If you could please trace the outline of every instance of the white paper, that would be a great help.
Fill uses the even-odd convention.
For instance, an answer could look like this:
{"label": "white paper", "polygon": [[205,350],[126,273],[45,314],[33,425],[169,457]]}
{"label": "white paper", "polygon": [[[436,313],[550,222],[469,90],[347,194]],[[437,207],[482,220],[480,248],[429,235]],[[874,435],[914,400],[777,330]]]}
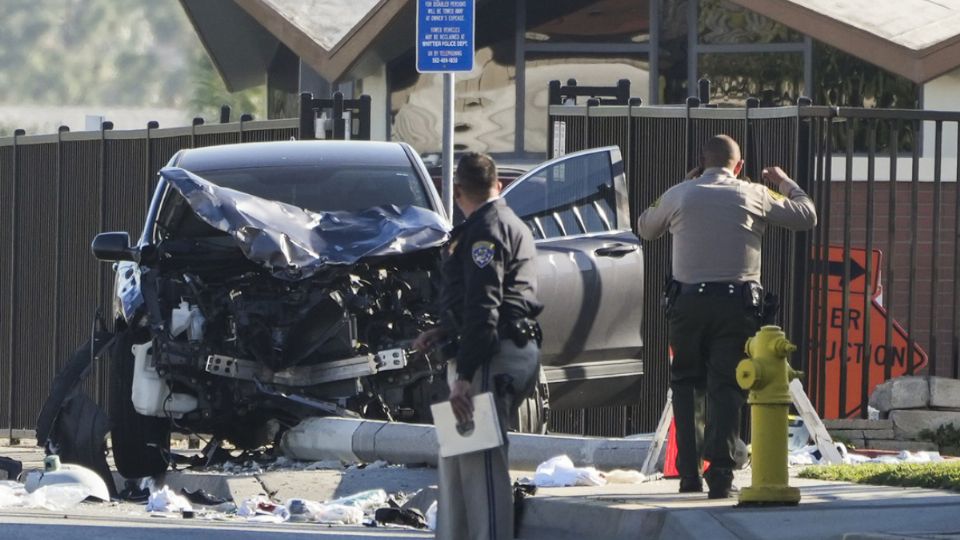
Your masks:
{"label": "white paper", "polygon": [[473,430],[462,434],[458,430],[458,422],[448,401],[431,405],[439,446],[440,457],[450,457],[489,449],[501,446],[503,442],[503,436],[500,428],[493,396],[489,391],[473,397],[474,410],[473,415]]}

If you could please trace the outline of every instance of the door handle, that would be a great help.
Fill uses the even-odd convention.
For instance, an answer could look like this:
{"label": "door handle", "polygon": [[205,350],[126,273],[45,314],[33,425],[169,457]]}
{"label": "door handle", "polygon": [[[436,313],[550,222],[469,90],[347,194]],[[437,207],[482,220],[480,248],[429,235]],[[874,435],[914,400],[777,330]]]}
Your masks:
{"label": "door handle", "polygon": [[629,244],[619,243],[603,247],[596,249],[594,253],[598,256],[619,258],[629,254],[638,250],[638,246]]}

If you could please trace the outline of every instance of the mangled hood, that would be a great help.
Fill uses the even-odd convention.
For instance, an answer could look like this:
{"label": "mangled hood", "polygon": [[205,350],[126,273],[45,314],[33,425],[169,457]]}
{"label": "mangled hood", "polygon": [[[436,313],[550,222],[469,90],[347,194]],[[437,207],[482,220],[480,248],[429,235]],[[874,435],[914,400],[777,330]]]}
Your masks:
{"label": "mangled hood", "polygon": [[166,166],[159,174],[182,195],[196,214],[206,223],[234,238],[247,258],[269,270],[277,278],[293,281],[308,278],[327,265],[350,265],[365,257],[401,254],[439,246],[447,240],[449,227],[445,220],[434,211],[414,206],[381,206],[354,212],[342,211],[314,212],[281,202],[265,199],[214,184],[184,169]]}

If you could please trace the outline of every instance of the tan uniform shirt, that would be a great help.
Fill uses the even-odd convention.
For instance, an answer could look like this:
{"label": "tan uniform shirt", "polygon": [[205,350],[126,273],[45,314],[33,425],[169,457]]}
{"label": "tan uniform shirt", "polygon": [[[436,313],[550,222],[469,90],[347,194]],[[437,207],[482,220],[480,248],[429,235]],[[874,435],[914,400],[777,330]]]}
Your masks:
{"label": "tan uniform shirt", "polygon": [[794,230],[806,230],[814,227],[817,220],[815,206],[807,194],[792,180],[782,182],[779,194],[761,184],[739,180],[728,170],[721,168],[709,168],[700,177],[682,182],[666,191],[661,198],[642,213],[638,222],[640,237],[652,241],[670,230],[673,243],[672,263],[674,279],[684,283],[761,281],[761,240],[768,223]]}

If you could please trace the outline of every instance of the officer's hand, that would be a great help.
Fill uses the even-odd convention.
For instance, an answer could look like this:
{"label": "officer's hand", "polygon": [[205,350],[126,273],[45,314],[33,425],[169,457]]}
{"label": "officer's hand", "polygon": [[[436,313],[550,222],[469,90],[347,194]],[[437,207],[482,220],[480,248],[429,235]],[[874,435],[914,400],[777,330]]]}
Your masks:
{"label": "officer's hand", "polygon": [[459,379],[451,383],[449,400],[451,404],[453,411],[459,423],[465,423],[473,419],[473,409],[471,383],[468,381]]}
{"label": "officer's hand", "polygon": [[445,337],[446,331],[442,328],[434,328],[423,332],[416,338],[413,344],[414,349],[422,353],[427,352],[436,346],[437,343]]}
{"label": "officer's hand", "polygon": [[780,167],[774,166],[765,168],[762,171],[762,179],[772,185],[772,187],[779,189],[781,185],[785,180],[789,182],[790,178]]}

